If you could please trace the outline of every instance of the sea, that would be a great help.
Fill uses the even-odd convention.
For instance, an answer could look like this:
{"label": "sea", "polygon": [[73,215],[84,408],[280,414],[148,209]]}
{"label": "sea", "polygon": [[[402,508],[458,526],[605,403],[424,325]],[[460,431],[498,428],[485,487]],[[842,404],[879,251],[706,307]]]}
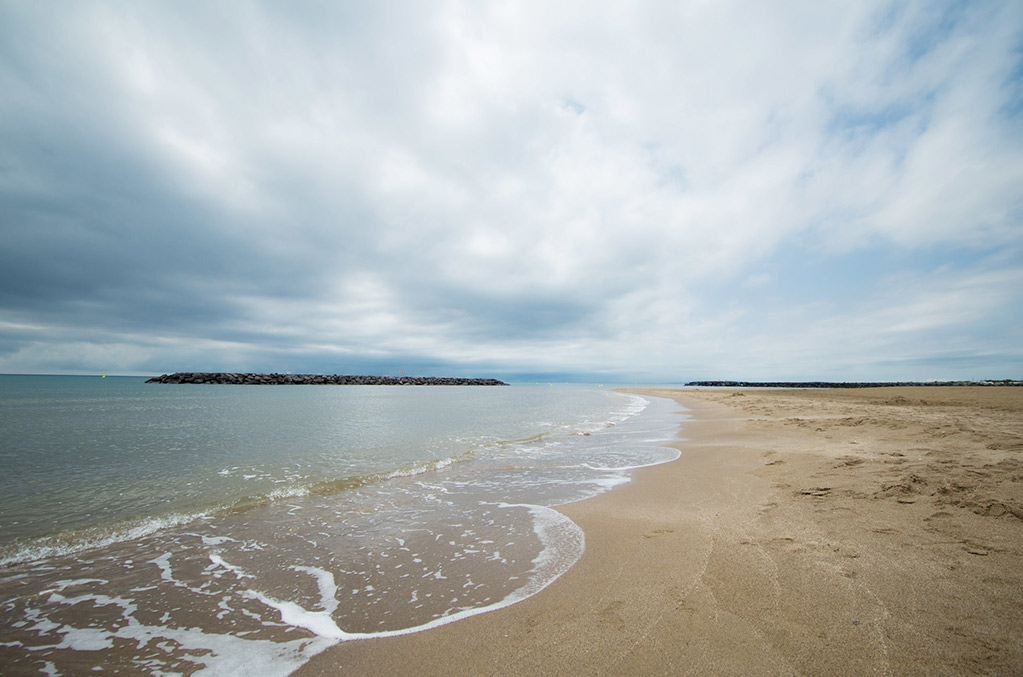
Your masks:
{"label": "sea", "polygon": [[630,471],[678,458],[672,447],[684,414],[670,400],[624,393],[602,385],[518,383],[507,386],[276,386],[147,384],[142,377],[0,375],[0,663],[5,674],[79,674],[99,670],[149,674],[285,675],[336,643],[417,632],[513,604],[543,590],[581,558],[586,535],[555,507],[612,490],[630,480]]}

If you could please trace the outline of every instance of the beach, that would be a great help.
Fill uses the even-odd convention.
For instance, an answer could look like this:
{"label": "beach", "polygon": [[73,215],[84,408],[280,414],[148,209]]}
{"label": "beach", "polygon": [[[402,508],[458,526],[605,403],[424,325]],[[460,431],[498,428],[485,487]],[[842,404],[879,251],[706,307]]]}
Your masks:
{"label": "beach", "polygon": [[411,635],[340,643],[313,657],[295,675],[361,674],[1020,674],[1023,654],[1023,389],[1005,387],[884,388],[849,391],[693,389],[635,391],[674,400],[690,411],[676,446],[683,453],[677,461],[636,471],[633,482],[601,496],[559,507],[585,532],[585,552],[577,564],[541,593],[507,608]]}

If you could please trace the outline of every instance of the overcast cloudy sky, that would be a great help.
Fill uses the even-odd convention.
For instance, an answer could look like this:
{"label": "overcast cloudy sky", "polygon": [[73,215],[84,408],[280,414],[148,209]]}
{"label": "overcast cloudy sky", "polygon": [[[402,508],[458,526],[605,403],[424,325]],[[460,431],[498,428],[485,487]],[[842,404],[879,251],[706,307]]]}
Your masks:
{"label": "overcast cloudy sky", "polygon": [[1023,377],[1023,2],[1010,1],[574,2],[66,2],[2,0],[0,12],[0,373],[155,373],[190,370],[398,373],[665,382],[699,378],[867,380]]}

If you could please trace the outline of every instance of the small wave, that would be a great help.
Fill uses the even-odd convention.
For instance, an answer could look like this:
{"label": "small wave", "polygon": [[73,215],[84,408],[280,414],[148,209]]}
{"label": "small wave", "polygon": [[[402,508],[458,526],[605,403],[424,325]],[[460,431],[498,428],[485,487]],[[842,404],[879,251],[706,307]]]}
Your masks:
{"label": "small wave", "polygon": [[186,513],[179,513],[123,523],[107,529],[97,527],[79,530],[72,530],[38,538],[22,543],[16,542],[0,547],[0,566],[6,566],[60,556],[69,555],[122,542],[140,539],[164,529],[180,526],[213,515],[213,510]]}
{"label": "small wave", "polygon": [[381,475],[382,479],[389,479],[401,477],[411,477],[440,470],[448,467],[454,464],[470,460],[476,454],[475,450],[470,450],[460,455],[447,457],[431,461],[410,463],[395,470]]}
{"label": "small wave", "polygon": [[590,463],[582,463],[581,466],[596,471],[625,472],[662,464],[676,460],[682,455],[679,450],[668,447],[660,447],[657,449],[664,449],[665,453],[663,458],[654,458],[647,462],[630,465],[616,466],[602,466]]}
{"label": "small wave", "polygon": [[458,456],[446,457],[431,461],[410,463],[390,471],[320,481],[310,485],[297,485],[275,489],[265,494],[246,495],[238,498],[228,505],[216,505],[194,510],[125,521],[112,526],[69,530],[24,541],[18,541],[0,546],[0,567],[78,553],[119,543],[143,538],[159,531],[184,525],[199,519],[234,515],[269,506],[280,501],[311,495],[326,497],[390,479],[412,477],[436,471],[471,458],[475,452],[471,450]]}
{"label": "small wave", "polygon": [[493,443],[494,446],[500,448],[505,448],[531,444],[545,439],[551,436],[551,432],[542,432],[527,437],[509,440],[498,440]]}

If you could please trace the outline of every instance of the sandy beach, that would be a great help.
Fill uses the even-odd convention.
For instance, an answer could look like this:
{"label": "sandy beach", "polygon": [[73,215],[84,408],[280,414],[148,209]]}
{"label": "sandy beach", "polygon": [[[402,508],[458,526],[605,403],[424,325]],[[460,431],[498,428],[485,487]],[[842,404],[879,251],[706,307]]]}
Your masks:
{"label": "sandy beach", "polygon": [[1023,388],[887,388],[859,390],[662,390],[642,392],[674,399],[691,411],[678,444],[680,460],[638,471],[632,483],[602,496],[560,508],[586,531],[586,551],[579,563],[542,593],[513,606],[428,631],[394,638],[348,642],[327,650],[300,669],[297,675],[358,674],[700,674],[1023,674]]}

